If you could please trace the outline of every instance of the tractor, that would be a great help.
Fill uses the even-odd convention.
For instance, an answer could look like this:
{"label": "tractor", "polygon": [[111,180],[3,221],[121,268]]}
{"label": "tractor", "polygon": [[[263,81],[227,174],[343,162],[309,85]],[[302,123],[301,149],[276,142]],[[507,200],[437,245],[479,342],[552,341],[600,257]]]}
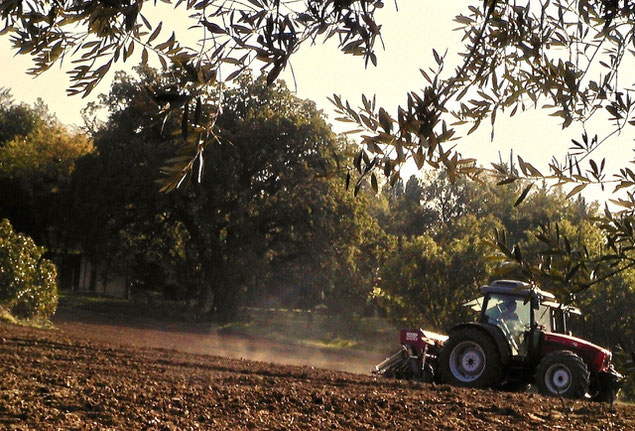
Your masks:
{"label": "tractor", "polygon": [[553,294],[540,289],[535,285],[513,280],[498,280],[481,288],[482,296],[464,305],[479,313],[477,322],[460,324],[452,328],[447,336],[419,329],[400,331],[402,349],[375,367],[374,373],[389,377],[443,383],[472,388],[493,388],[507,390],[521,390],[533,384],[541,394],[569,398],[590,398],[598,401],[613,402],[619,389],[622,377],[611,365],[612,353],[608,350],[573,336],[567,324],[570,314],[580,314],[577,308],[557,303]]}

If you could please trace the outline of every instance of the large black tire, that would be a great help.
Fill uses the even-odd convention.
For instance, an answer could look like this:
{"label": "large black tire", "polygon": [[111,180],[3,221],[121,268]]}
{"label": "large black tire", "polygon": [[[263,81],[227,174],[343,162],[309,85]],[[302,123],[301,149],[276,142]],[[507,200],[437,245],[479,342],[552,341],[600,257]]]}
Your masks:
{"label": "large black tire", "polygon": [[586,364],[578,355],[570,351],[555,351],[545,356],[541,361],[537,369],[536,376],[536,385],[540,393],[544,395],[557,396],[576,399],[580,398],[584,398],[589,386],[589,372]]}
{"label": "large black tire", "polygon": [[493,339],[484,331],[474,328],[465,328],[452,333],[442,350],[439,359],[439,367],[442,382],[458,386],[478,388],[487,388],[499,385],[502,378],[502,368],[499,351]]}

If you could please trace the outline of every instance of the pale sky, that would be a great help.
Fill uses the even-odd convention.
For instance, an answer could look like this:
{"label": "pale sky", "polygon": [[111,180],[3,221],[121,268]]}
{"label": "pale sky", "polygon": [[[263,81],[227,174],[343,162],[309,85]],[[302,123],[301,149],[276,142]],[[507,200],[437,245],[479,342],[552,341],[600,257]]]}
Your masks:
{"label": "pale sky", "polygon": [[[452,30],[458,26],[451,19],[469,4],[483,4],[479,1],[454,0],[446,2],[418,0],[400,0],[398,13],[392,1],[387,1],[377,20],[381,23],[385,50],[378,45],[378,67],[369,66],[366,70],[362,58],[345,55],[338,51],[334,43],[305,47],[291,59],[299,97],[311,99],[333,119],[333,108],[326,98],[336,92],[355,106],[360,104],[362,92],[368,96],[376,95],[378,104],[394,114],[398,104],[405,103],[407,91],[423,89],[424,81],[418,69],[433,66],[432,47],[441,53],[449,49],[449,64],[446,70],[449,74],[457,61],[461,34]],[[557,118],[548,116],[548,112],[539,110],[518,114],[511,119],[503,115],[498,115],[494,142],[490,142],[490,127],[484,123],[477,132],[457,142],[459,151],[466,157],[475,157],[482,166],[499,160],[499,151],[507,161],[510,149],[546,173],[548,162],[552,155],[563,156],[570,144],[569,140],[579,138],[582,128],[573,126],[561,131]],[[32,103],[40,96],[63,123],[82,125],[80,109],[98,94],[109,91],[109,79],[104,80],[86,100],[77,96],[67,97],[65,91],[69,84],[66,73],[70,66],[57,66],[35,78],[25,74],[31,63],[30,56],[15,57],[10,49],[8,37],[0,37],[0,58],[4,64],[0,85],[11,89],[16,100]],[[594,156],[598,159],[606,155],[608,167],[619,167],[632,158],[633,133],[612,139]],[[135,63],[130,61],[125,64],[119,63],[114,65],[108,78],[112,78],[115,70],[131,68]],[[288,69],[281,76],[292,90],[297,88]],[[601,199],[598,187],[584,193],[588,198]],[[330,120],[337,132],[346,131],[349,125]],[[177,38],[191,38],[190,34],[183,36],[177,30]],[[163,13],[154,16],[167,16]]]}

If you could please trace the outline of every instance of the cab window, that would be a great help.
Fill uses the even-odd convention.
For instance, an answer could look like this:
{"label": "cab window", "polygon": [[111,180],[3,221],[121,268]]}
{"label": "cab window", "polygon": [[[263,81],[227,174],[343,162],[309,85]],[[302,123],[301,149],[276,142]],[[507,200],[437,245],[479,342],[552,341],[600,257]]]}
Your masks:
{"label": "cab window", "polygon": [[538,308],[534,310],[534,314],[535,320],[537,327],[547,331],[552,332],[553,330],[553,325],[552,310],[550,307],[540,304]]}
{"label": "cab window", "polygon": [[523,356],[527,353],[525,333],[529,328],[531,320],[530,302],[524,298],[507,295],[497,294],[491,294],[488,300],[484,315],[488,322],[499,327],[509,343],[513,356]]}
{"label": "cab window", "polygon": [[522,325],[528,325],[530,322],[530,303],[523,298],[506,295],[496,294],[492,294],[487,301],[487,307],[485,311],[485,315],[490,322],[494,323],[498,320],[511,320],[517,322]]}

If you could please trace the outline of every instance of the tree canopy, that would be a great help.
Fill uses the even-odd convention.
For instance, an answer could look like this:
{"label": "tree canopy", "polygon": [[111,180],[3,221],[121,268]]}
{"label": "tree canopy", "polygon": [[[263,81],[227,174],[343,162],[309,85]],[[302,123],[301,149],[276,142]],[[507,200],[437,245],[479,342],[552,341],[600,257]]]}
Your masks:
{"label": "tree canopy", "polygon": [[[217,120],[219,144],[206,147],[204,159],[197,160],[195,168],[202,173],[201,181],[175,193],[160,193],[156,184],[162,164],[179,148],[181,136],[166,132],[181,121],[173,116],[165,122],[148,121],[147,113],[133,95],[143,91],[141,82],[154,86],[170,86],[177,75],[140,67],[137,77],[119,73],[110,94],[102,96],[101,103],[109,110],[109,120],[93,134],[97,152],[79,162],[74,181],[75,203],[79,240],[90,257],[105,264],[104,271],[118,271],[129,277],[135,288],[164,286],[172,296],[197,300],[201,308],[210,307],[214,317],[225,318],[239,305],[282,297],[290,306],[309,307],[325,301],[332,310],[350,294],[356,298],[352,303],[363,304],[371,285],[371,275],[352,269],[363,266],[375,269],[382,253],[370,248],[379,248],[379,228],[362,210],[363,202],[345,194],[341,177],[334,176],[350,145],[334,135],[313,103],[293,96],[282,82],[267,86],[265,78],[240,77],[240,86],[225,91],[226,105]],[[198,108],[204,114],[216,108],[203,98]]]}
{"label": "tree canopy", "polygon": [[52,249],[59,247],[65,230],[63,221],[68,215],[65,206],[62,202],[77,160],[92,151],[92,144],[85,134],[62,125],[40,100],[33,106],[13,102],[9,91],[5,90],[0,93],[0,184],[3,194],[0,204],[0,217],[10,219],[16,229],[29,235],[38,243]]}
{"label": "tree canopy", "polygon": [[[496,277],[525,278],[515,266],[499,266],[486,239],[494,229],[507,232],[508,237],[526,251],[528,260],[537,265],[540,245],[534,234],[535,229],[547,222],[559,223],[564,233],[588,245],[589,249],[597,253],[601,247],[598,230],[586,220],[596,212],[595,206],[587,204],[582,198],[575,200],[567,199],[563,193],[549,191],[545,185],[528,197],[527,208],[514,208],[512,198],[518,191],[516,185],[498,186],[490,179],[475,183],[460,177],[452,184],[445,173],[434,172],[422,179],[412,176],[404,189],[399,181],[394,188],[384,187],[381,197],[389,199],[388,209],[378,217],[383,228],[400,238],[398,250],[392,253],[380,271],[379,294],[393,317],[405,323],[414,324],[422,319],[429,325],[442,329],[467,318],[462,304],[478,295],[478,288]],[[545,279],[535,279],[548,290],[554,289],[553,283]],[[561,299],[568,300],[566,292],[560,291]]]}
{"label": "tree canopy", "polygon": [[[434,64],[422,66],[423,89],[407,92],[407,102],[393,113],[377,105],[373,97],[362,96],[359,107],[335,95],[331,98],[341,118],[361,134],[361,148],[350,164],[350,178],[356,193],[366,181],[378,192],[382,171],[391,185],[399,181],[402,164],[411,157],[420,169],[426,165],[445,170],[451,180],[488,170],[499,178],[500,183],[522,182],[514,201],[519,205],[544,178],[572,186],[570,197],[592,184],[602,184],[622,193],[613,200],[624,212],[606,211],[599,221],[605,235],[606,249],[598,256],[571,247],[571,241],[555,226],[544,225],[538,237],[543,245],[543,262],[535,265],[523,259],[526,255],[501,232],[495,242],[505,263],[520,266],[531,279],[549,274],[565,290],[582,291],[610,276],[635,266],[633,222],[635,175],[627,163],[616,173],[605,172],[606,160],[594,160],[592,155],[608,138],[635,124],[630,84],[624,77],[632,60],[635,8],[630,2],[573,0],[541,1],[476,0],[454,19],[463,35],[462,60],[454,70],[448,70],[445,55],[433,50]],[[380,0],[313,1],[270,0],[226,1],[165,0],[190,16],[191,29],[201,35],[193,46],[182,45],[164,22],[150,22],[146,16],[148,1],[33,1],[7,0],[0,6],[0,14],[16,51],[34,56],[33,74],[40,73],[62,59],[73,60],[71,94],[88,94],[116,62],[129,60],[136,52],[144,64],[156,57],[166,70],[172,66],[182,72],[169,88],[147,86],[137,96],[138,103],[157,116],[178,115],[182,121],[170,123],[181,133],[181,151],[168,162],[162,188],[171,191],[191,175],[199,176],[203,152],[219,142],[217,121],[223,104],[222,84],[237,79],[250,68],[260,66],[271,85],[301,45],[336,38],[342,53],[360,56],[369,67],[378,61],[375,45],[382,33],[375,12],[385,4]],[[452,142],[489,122],[494,128],[497,116],[543,107],[548,114],[561,118],[564,129],[574,123],[586,125],[603,112],[611,129],[604,135],[589,129],[572,141],[569,153],[555,156],[547,171],[520,157],[509,165],[495,163],[486,169],[463,157]],[[198,107],[206,97],[218,106],[202,115]],[[550,256],[564,257],[555,262]]]}
{"label": "tree canopy", "polygon": [[[511,113],[544,103],[552,114],[562,118],[564,128],[574,121],[585,121],[599,110],[607,109],[618,130],[628,124],[632,103],[626,83],[617,79],[620,66],[630,54],[627,48],[632,41],[633,7],[610,0],[591,2],[583,0],[532,2],[520,5],[513,1],[486,0],[477,2],[455,18],[464,35],[463,62],[455,71],[445,72],[444,55],[434,52],[435,66],[422,68],[426,88],[408,93],[408,102],[393,115],[364,97],[359,111],[334,96],[342,115],[368,132],[362,141],[374,164],[391,172],[409,156],[421,166],[425,163],[446,167],[451,174],[458,172],[471,173],[475,169],[454,150],[443,150],[444,144],[455,138],[458,124],[469,123],[471,132],[488,117],[494,122],[498,111]],[[142,62],[147,62],[150,55],[157,56],[165,66],[171,62],[187,71],[179,85],[180,92],[152,95],[160,104],[177,101],[177,106],[196,98],[201,88],[217,81],[231,81],[254,65],[260,64],[271,84],[302,44],[336,38],[343,53],[361,56],[368,65],[377,63],[375,44],[381,34],[381,25],[375,20],[375,11],[385,5],[379,0],[317,1],[254,0],[249,2],[204,0],[199,2],[166,0],[168,4],[188,12],[192,28],[200,33],[200,43],[194,46],[182,46],[173,33],[166,39],[163,22],[152,23],[143,15],[148,5],[144,1],[104,2],[35,2],[5,1],[0,11],[17,52],[33,55],[35,63],[31,73],[40,73],[62,58],[75,58],[70,94],[89,92],[115,62],[127,60],[135,51],[142,50]],[[579,165],[580,159],[602,142],[601,137],[587,136],[575,142],[575,157],[551,164],[552,175],[561,180],[579,182],[581,186],[605,179],[600,164],[588,171],[581,169],[577,178],[567,171]],[[543,176],[530,164],[520,163],[523,176]],[[626,174],[622,187],[631,183]]]}

